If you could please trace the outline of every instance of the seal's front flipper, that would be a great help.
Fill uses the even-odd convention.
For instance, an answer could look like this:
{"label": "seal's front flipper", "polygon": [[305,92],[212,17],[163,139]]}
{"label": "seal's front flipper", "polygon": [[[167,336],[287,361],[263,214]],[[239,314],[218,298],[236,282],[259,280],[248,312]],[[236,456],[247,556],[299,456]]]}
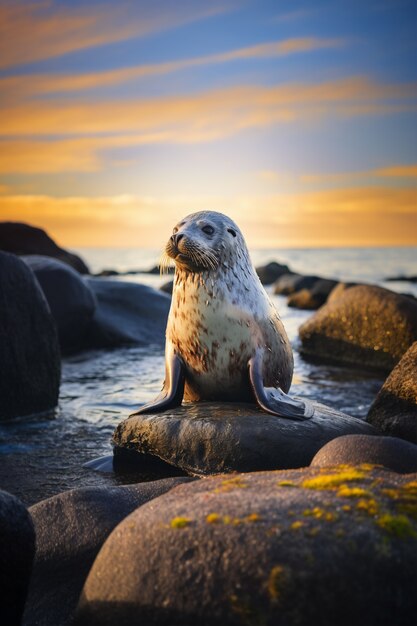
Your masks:
{"label": "seal's front flipper", "polygon": [[314,415],[314,407],[308,402],[292,398],[286,394],[279,388],[265,388],[263,384],[262,367],[262,354],[257,354],[249,360],[249,376],[250,382],[254,395],[259,406],[268,413],[281,417],[302,421],[309,419]]}
{"label": "seal's front flipper", "polygon": [[162,390],[158,397],[153,401],[146,404],[128,417],[132,417],[141,414],[161,412],[181,405],[184,393],[185,379],[185,368],[183,362],[176,354],[172,353],[169,357],[166,355],[166,372],[164,385]]}

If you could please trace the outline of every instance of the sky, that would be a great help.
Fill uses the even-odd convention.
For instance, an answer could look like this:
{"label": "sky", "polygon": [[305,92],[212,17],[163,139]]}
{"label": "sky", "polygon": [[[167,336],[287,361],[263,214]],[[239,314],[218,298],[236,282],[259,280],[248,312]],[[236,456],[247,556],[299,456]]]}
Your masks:
{"label": "sky", "polygon": [[0,220],[21,221],[44,228],[63,246],[162,247],[179,219],[196,210],[214,210],[228,214],[241,228],[251,248],[417,245],[417,3],[413,0],[231,0],[39,1],[0,1]]}

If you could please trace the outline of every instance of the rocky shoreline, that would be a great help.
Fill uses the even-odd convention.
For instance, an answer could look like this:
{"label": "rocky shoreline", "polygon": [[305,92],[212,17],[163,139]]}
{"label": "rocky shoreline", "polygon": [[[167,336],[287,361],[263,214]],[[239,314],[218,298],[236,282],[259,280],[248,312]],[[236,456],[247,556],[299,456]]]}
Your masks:
{"label": "rocky shoreline", "polygon": [[[263,283],[289,298],[288,305],[316,311],[299,329],[302,353],[311,358],[379,370],[388,376],[365,421],[341,414],[331,421],[319,403],[311,421],[296,423],[262,414],[251,405],[184,406],[169,413],[123,421],[114,432],[115,462],[132,466],[159,463],[168,479],[111,488],[80,488],[58,494],[27,509],[13,495],[0,491],[0,521],[5,531],[0,539],[7,602],[5,606],[6,623],[32,625],[143,623],[189,626],[221,622],[226,624],[347,625],[412,624],[416,612],[417,542],[417,300],[373,285],[344,284],[332,279],[296,274],[283,264],[275,263],[256,269]],[[138,284],[90,276],[84,261],[61,249],[39,229],[0,223],[0,339],[1,345],[0,422],[54,410],[58,401],[61,355],[128,345],[162,345],[170,302],[169,294]]]}

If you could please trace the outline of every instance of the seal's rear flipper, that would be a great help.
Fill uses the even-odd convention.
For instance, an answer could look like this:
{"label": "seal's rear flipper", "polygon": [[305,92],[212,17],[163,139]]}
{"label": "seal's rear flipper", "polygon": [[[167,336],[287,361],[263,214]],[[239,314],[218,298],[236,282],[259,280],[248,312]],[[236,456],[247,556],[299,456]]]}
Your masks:
{"label": "seal's rear flipper", "polygon": [[281,417],[302,421],[309,419],[314,415],[314,408],[308,401],[304,401],[292,398],[286,394],[279,388],[265,388],[263,384],[262,369],[262,354],[258,354],[249,360],[249,377],[251,386],[256,400],[259,406],[268,413]]}
{"label": "seal's rear flipper", "polygon": [[144,405],[137,411],[128,416],[131,417],[141,414],[161,412],[181,405],[184,393],[185,379],[185,368],[181,359],[176,354],[172,353],[169,357],[166,354],[166,372],[164,386],[160,394],[155,400]]}

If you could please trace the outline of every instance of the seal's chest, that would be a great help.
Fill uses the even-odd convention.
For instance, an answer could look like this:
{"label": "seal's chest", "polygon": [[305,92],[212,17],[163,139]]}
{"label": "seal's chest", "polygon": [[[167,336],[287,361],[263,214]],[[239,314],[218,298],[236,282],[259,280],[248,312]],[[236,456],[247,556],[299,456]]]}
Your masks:
{"label": "seal's chest", "polygon": [[231,307],[222,302],[208,301],[195,306],[190,303],[183,303],[182,308],[177,307],[171,312],[167,330],[167,338],[172,344],[175,350],[183,359],[190,373],[203,378],[206,372],[212,379],[214,374],[229,382],[236,377],[238,368],[247,368],[247,363],[253,352],[253,329],[247,319],[247,314],[236,306]]}

